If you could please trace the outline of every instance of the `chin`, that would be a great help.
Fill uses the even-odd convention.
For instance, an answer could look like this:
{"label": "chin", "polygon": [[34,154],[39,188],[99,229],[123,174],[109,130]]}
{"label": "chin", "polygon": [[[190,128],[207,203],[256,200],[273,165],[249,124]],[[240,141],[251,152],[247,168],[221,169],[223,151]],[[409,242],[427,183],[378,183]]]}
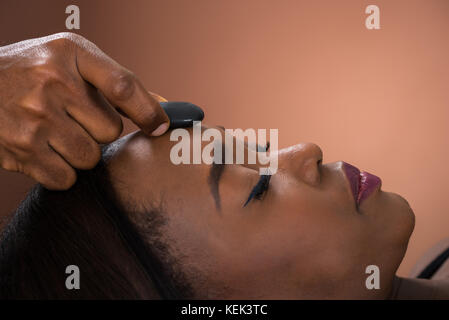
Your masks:
{"label": "chin", "polygon": [[403,197],[397,194],[393,193],[389,193],[389,194],[394,202],[394,215],[393,222],[395,223],[396,227],[397,236],[399,237],[399,241],[405,246],[404,251],[408,244],[409,239],[414,229],[415,223],[415,215],[410,205],[407,200]]}

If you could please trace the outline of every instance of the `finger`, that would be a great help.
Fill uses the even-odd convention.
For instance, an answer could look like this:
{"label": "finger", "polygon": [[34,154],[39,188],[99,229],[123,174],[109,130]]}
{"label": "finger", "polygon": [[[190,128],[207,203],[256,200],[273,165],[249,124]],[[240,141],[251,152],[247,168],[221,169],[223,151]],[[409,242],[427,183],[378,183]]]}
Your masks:
{"label": "finger", "polygon": [[[159,102],[168,102],[168,100],[161,96],[157,94],[150,91],[147,91]],[[116,111],[121,115],[124,117],[129,118],[120,108],[116,107]]]}
{"label": "finger", "polygon": [[48,145],[44,145],[37,158],[33,162],[26,165],[23,172],[41,184],[46,188],[50,190],[68,190],[76,181],[76,173],[74,169],[59,155]]}
{"label": "finger", "polygon": [[66,110],[69,116],[75,120],[97,143],[109,143],[117,139],[120,135],[123,129],[122,119],[118,113],[96,89],[87,83],[84,83],[83,93],[80,101],[76,101],[72,104],[67,106]]}
{"label": "finger", "polygon": [[97,164],[101,157],[101,152],[100,147],[96,141],[76,122],[68,116],[64,119],[61,119],[59,125],[58,123],[54,125],[54,129],[49,138],[48,143],[53,150],[57,153],[70,165],[74,168],[84,170],[92,169]]}
{"label": "finger", "polygon": [[138,79],[131,72],[120,65],[91,43],[77,51],[77,62],[78,70],[81,76],[100,90],[113,105],[118,107],[137,125],[147,134],[158,135],[165,133],[169,126],[169,120],[167,116],[157,100],[150,94],[145,89]]}

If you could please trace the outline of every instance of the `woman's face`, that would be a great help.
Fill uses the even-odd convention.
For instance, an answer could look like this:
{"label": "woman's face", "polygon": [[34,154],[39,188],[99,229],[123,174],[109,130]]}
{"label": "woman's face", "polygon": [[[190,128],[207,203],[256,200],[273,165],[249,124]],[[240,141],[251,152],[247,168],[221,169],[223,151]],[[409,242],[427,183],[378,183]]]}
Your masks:
{"label": "woman's face", "polygon": [[[198,298],[287,299],[320,298],[384,298],[388,296],[394,275],[404,255],[414,224],[414,215],[407,202],[398,195],[382,191],[379,186],[357,206],[346,171],[354,170],[343,162],[322,164],[322,152],[318,146],[309,143],[296,145],[278,152],[278,171],[271,178],[268,190],[260,197],[243,206],[260,177],[257,166],[229,164],[220,167],[204,164],[186,164],[174,165],[170,160],[170,149],[177,143],[170,141],[170,133],[154,139],[137,132],[122,139],[109,165],[112,180],[120,201],[132,213],[131,218],[136,224],[143,220],[151,207],[162,207],[167,221],[161,228],[172,255],[177,258],[194,289]],[[369,265],[377,265],[380,271],[380,289],[367,289],[365,282],[370,275],[364,272]]]}

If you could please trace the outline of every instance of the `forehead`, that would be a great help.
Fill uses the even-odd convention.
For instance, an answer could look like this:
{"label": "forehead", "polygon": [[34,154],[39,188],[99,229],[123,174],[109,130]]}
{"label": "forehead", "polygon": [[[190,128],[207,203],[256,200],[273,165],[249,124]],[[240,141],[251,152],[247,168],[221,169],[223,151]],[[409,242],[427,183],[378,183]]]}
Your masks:
{"label": "forehead", "polygon": [[[193,128],[183,128],[181,129],[170,130],[165,134],[158,137],[151,137],[145,134],[141,131],[137,131],[121,138],[109,146],[107,153],[108,157],[111,156],[112,166],[114,166],[113,162],[122,162],[126,161],[138,163],[144,165],[151,162],[170,163],[170,152],[175,145],[181,140],[180,135],[174,133],[181,131],[185,133],[184,135],[187,139],[191,148],[193,147],[194,133]],[[207,130],[213,130],[221,135],[221,137],[225,137],[222,129],[210,127],[202,125],[199,130],[201,135]],[[202,141],[200,135],[201,144],[204,145],[210,142],[208,141]]]}
{"label": "forehead", "polygon": [[[114,188],[117,192],[122,203],[133,205],[144,203],[149,199],[160,199],[162,193],[169,195],[173,194],[172,190],[177,190],[177,194],[183,193],[186,197],[193,196],[188,193],[195,193],[199,196],[208,190],[205,188],[192,188],[192,186],[199,185],[201,181],[206,181],[208,173],[208,166],[199,164],[197,165],[177,165],[172,162],[170,158],[170,154],[172,147],[178,142],[174,141],[170,141],[170,132],[159,137],[150,137],[139,131],[122,138],[114,143],[110,148],[110,158],[107,165],[110,178]],[[192,129],[188,127],[187,132],[192,133]]]}
{"label": "forehead", "polygon": [[[131,175],[136,172],[143,174],[151,169],[156,173],[162,169],[167,168],[173,170],[175,166],[170,159],[170,151],[177,141],[170,141],[171,130],[164,135],[157,137],[151,137],[145,134],[141,131],[137,131],[120,139],[113,144],[110,158],[108,162],[108,167],[111,172],[117,172],[126,171]],[[191,134],[193,129],[189,128],[186,131]]]}
{"label": "forehead", "polygon": [[[223,150],[233,149],[233,154],[239,147],[249,153],[265,150],[265,146],[257,146],[256,142],[251,135],[245,136],[236,135],[232,130],[226,130],[220,126],[213,127],[202,124],[194,128],[186,128],[171,130],[159,137],[150,137],[139,131],[135,132],[116,141],[111,148],[115,159],[121,159],[125,153],[127,161],[134,161],[144,166],[149,163],[154,162],[161,164],[167,164],[175,162],[174,156],[177,154],[187,154],[190,159],[181,163],[185,164],[197,164],[202,161],[206,153],[213,154],[213,148],[217,142],[220,149],[224,143]],[[199,153],[200,160],[195,161],[194,152]],[[181,145],[184,146],[181,151]],[[184,149],[185,145],[188,150]],[[250,150],[245,150],[249,147]]]}
{"label": "forehead", "polygon": [[[195,205],[211,201],[215,208],[215,203],[211,193],[211,178],[213,164],[203,162],[204,158],[197,163],[191,161],[187,164],[174,162],[172,155],[174,147],[179,143],[177,138],[172,142],[170,138],[172,131],[159,137],[150,137],[139,131],[122,138],[111,146],[112,154],[107,164],[110,177],[115,189],[123,194],[122,200],[130,204],[141,203],[148,199],[156,199],[161,198],[161,194],[171,197],[175,194],[179,198],[197,199]],[[225,171],[233,174],[226,174],[227,178],[244,177],[246,187],[248,181],[253,182],[260,176],[256,170],[251,170],[249,175],[247,167],[231,163]],[[220,141],[225,142],[223,129],[203,126],[201,132],[214,128],[221,137]],[[205,150],[205,144],[210,146],[211,140],[200,140],[201,147]],[[187,140],[193,140],[193,129],[189,128],[184,131],[191,136]],[[190,152],[194,147],[194,141],[190,146]],[[222,155],[220,163],[224,163]],[[213,153],[213,147],[208,150]],[[245,193],[239,196],[247,197]],[[211,159],[215,161],[215,157]]]}

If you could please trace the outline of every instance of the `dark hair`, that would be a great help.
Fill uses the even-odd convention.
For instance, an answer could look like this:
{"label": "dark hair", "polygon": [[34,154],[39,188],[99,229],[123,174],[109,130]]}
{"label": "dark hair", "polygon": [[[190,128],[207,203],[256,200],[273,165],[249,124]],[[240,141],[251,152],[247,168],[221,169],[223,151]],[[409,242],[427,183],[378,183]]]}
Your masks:
{"label": "dark hair", "polygon": [[[143,240],[139,233],[139,228],[131,222],[126,211],[117,202],[107,173],[105,151],[103,158],[94,170],[79,171],[77,182],[70,190],[62,192],[50,191],[39,185],[34,186],[20,206],[0,236],[0,299],[175,299],[190,298],[190,288],[170,262],[174,259],[167,259],[167,251],[157,234],[165,219],[161,208],[153,209],[145,215],[151,221],[146,221],[146,233],[153,233],[155,241],[151,244]],[[68,265],[76,265],[80,271],[80,289],[68,290],[64,284],[68,276],[65,272]]]}

